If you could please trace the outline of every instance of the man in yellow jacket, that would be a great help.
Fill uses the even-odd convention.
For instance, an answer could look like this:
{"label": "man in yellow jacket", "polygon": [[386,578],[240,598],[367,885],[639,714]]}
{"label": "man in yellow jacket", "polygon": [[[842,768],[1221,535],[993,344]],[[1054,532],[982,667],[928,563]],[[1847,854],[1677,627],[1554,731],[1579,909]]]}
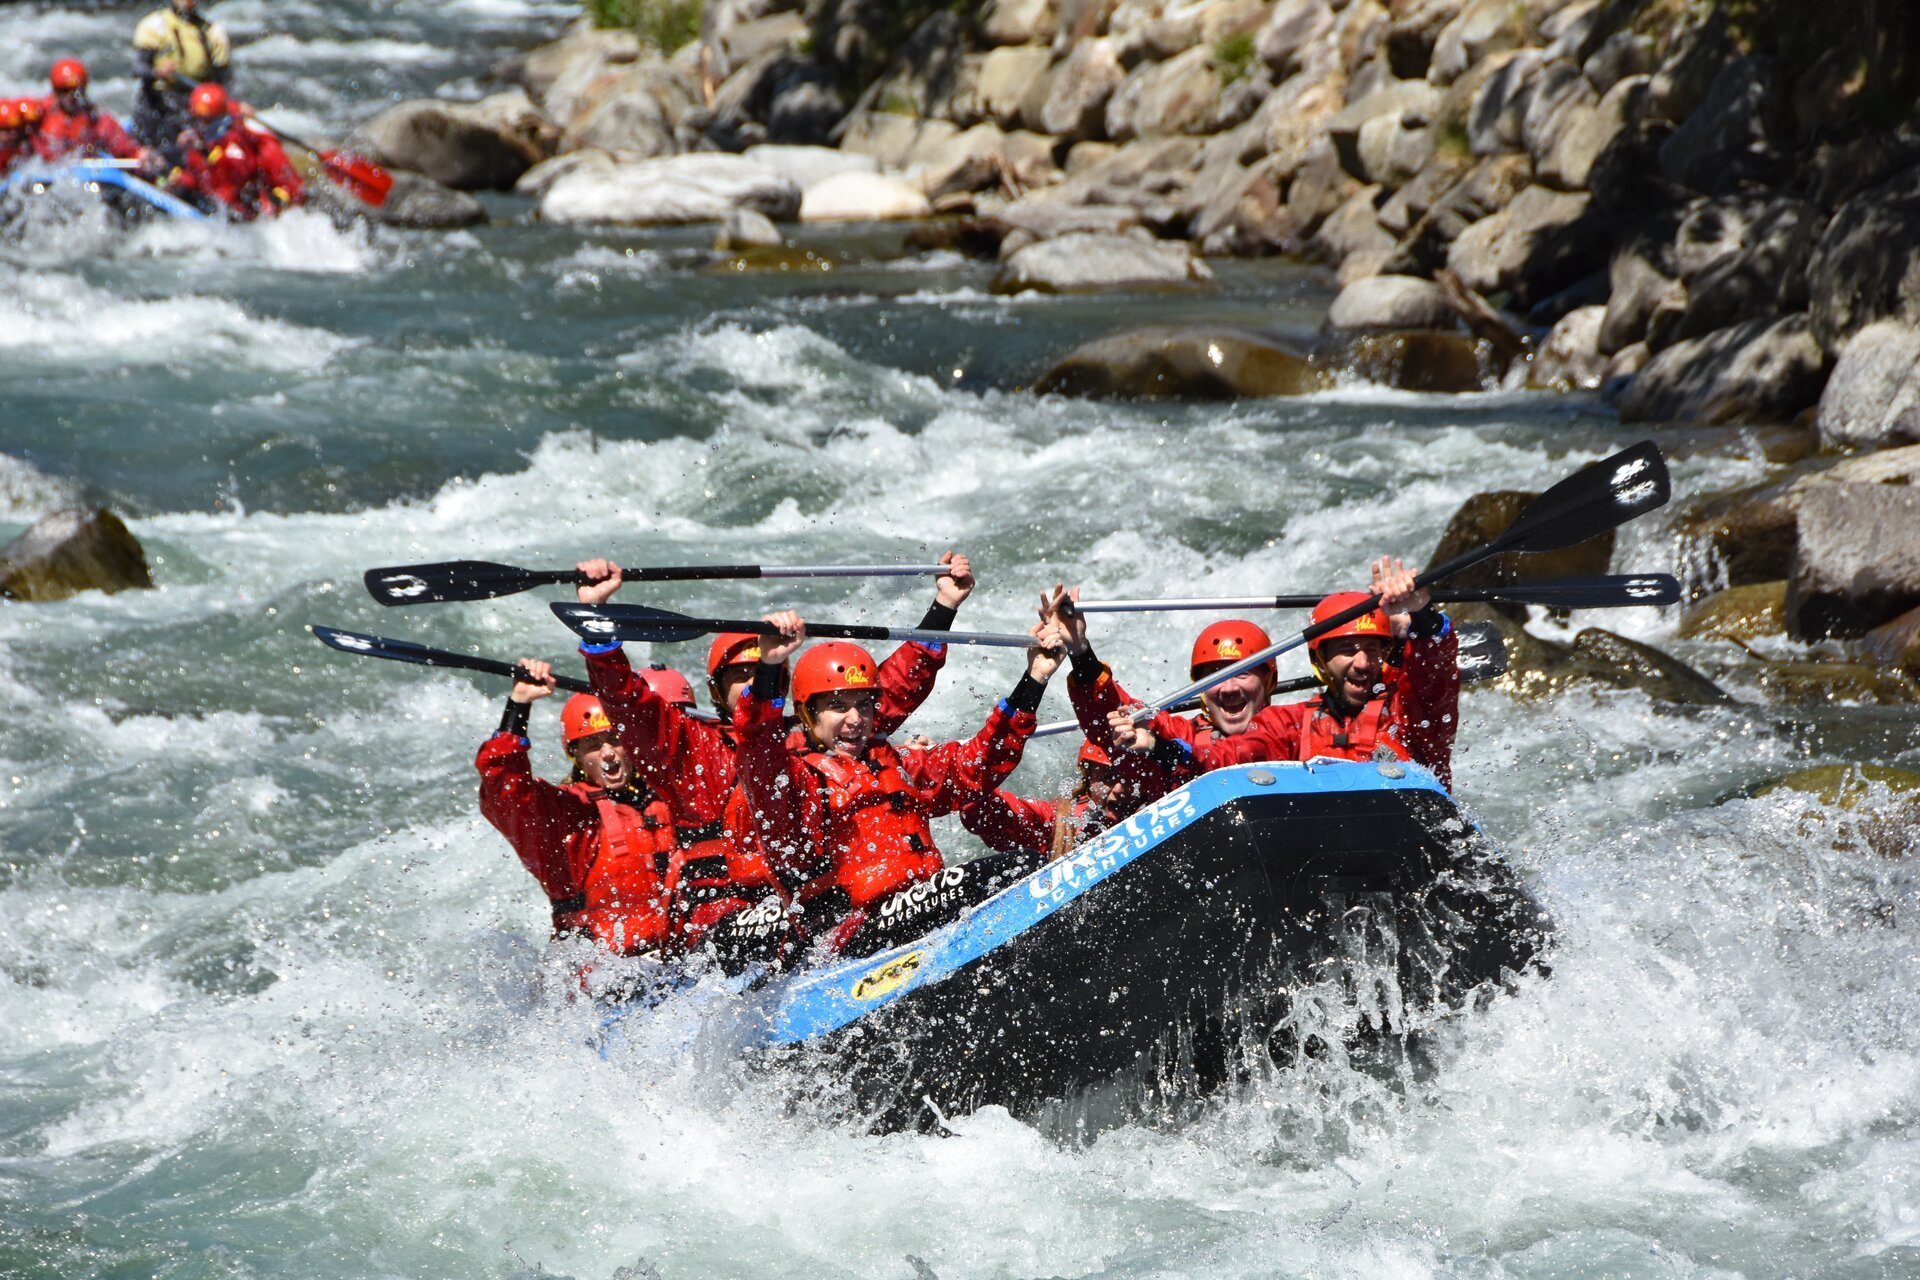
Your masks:
{"label": "man in yellow jacket", "polygon": [[168,0],[167,5],[144,16],[136,27],[133,42],[140,84],[130,130],[141,143],[171,151],[181,130],[188,124],[188,96],[199,82],[227,85],[230,74],[231,45],[223,29],[198,13],[198,0]]}

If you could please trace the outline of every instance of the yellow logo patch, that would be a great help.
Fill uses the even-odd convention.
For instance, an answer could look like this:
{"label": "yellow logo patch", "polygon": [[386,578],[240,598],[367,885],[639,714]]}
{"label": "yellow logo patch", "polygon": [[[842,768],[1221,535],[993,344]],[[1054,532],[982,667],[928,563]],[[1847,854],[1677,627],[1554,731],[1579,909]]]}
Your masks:
{"label": "yellow logo patch", "polygon": [[761,656],[761,648],[755,644],[741,649],[730,661],[737,663],[758,662]]}
{"label": "yellow logo patch", "polygon": [[865,1001],[877,999],[901,987],[917,972],[925,956],[925,951],[914,951],[887,963],[861,977],[851,988],[852,998]]}
{"label": "yellow logo patch", "polygon": [[872,679],[868,670],[863,666],[851,666],[845,669],[845,678],[849,686],[866,686],[872,684]]}
{"label": "yellow logo patch", "polygon": [[1243,656],[1243,651],[1238,641],[1232,638],[1224,638],[1217,643],[1216,648],[1217,653],[1221,658],[1230,659],[1236,659]]}
{"label": "yellow logo patch", "polygon": [[603,711],[593,711],[587,718],[585,728],[594,733],[611,731],[614,727]]}
{"label": "yellow logo patch", "polygon": [[1379,630],[1376,614],[1370,612],[1355,620],[1354,625],[1356,631],[1375,632]]}

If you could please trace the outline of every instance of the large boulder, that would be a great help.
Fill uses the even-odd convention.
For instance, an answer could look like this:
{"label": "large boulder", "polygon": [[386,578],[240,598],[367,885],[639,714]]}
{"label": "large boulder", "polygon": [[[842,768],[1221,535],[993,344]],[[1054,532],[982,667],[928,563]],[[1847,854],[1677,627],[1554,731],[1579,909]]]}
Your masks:
{"label": "large boulder", "polygon": [[1718,257],[1688,277],[1685,307],[1675,337],[1695,338],[1751,318],[1800,311],[1807,305],[1807,265],[1822,224],[1818,211],[1805,201],[1782,199],[1770,203],[1744,230],[1738,247]]}
{"label": "large boulder", "polygon": [[1371,262],[1375,264],[1374,275],[1390,255],[1394,246],[1393,237],[1379,224],[1376,203],[1383,191],[1376,185],[1358,189],[1336,210],[1322,221],[1311,239],[1312,248],[1330,263]]}
{"label": "large boulder", "polygon": [[516,181],[514,188],[516,194],[536,199],[543,197],[555,181],[566,174],[578,169],[610,167],[619,161],[612,153],[595,149],[588,149],[562,153],[532,167]]}
{"label": "large boulder", "polygon": [[1796,538],[1785,603],[1789,632],[1797,637],[1859,636],[1920,605],[1920,490],[1908,485],[1870,484],[1820,484],[1804,486],[1795,498]]}
{"label": "large boulder", "polygon": [[1438,329],[1454,327],[1457,318],[1443,289],[1433,282],[1415,277],[1395,275],[1383,275],[1357,281],[1341,291],[1329,308],[1327,319],[1329,327],[1341,330],[1398,329]]}
{"label": "large boulder", "polygon": [[1355,138],[1356,176],[1394,190],[1408,184],[1435,156],[1438,138],[1431,119],[1423,110],[1409,109],[1373,117],[1362,124]]}
{"label": "large boulder", "polygon": [[585,17],[560,39],[530,51],[507,68],[512,78],[527,89],[549,119],[563,124],[575,114],[592,85],[610,73],[654,55],[632,29],[600,29]]}
{"label": "large boulder", "polygon": [[1508,207],[1529,184],[1530,166],[1525,155],[1509,154],[1482,159],[1452,184],[1408,227],[1382,270],[1391,273],[1428,275],[1445,265],[1450,248],[1469,227]]}
{"label": "large boulder", "polygon": [[1664,269],[1664,256],[1654,246],[1641,242],[1629,242],[1616,250],[1609,264],[1609,292],[1605,318],[1599,335],[1598,349],[1609,356],[1646,339],[1653,314],[1660,308],[1683,311],[1686,299],[1685,286]]}
{"label": "large boulder", "polygon": [[600,148],[638,159],[673,153],[676,148],[676,126],[698,99],[698,87],[685,71],[665,62],[647,61],[611,74],[567,122],[563,139],[566,149]]}
{"label": "large boulder", "polygon": [[1534,79],[1546,61],[1538,50],[1517,50],[1492,57],[1471,98],[1466,118],[1469,148],[1475,156],[1487,156],[1520,149],[1522,142],[1522,127]]}
{"label": "large boulder", "polygon": [[1111,398],[1183,398],[1213,400],[1307,394],[1327,388],[1333,381],[1306,353],[1272,336],[1234,328],[1165,327],[1123,333],[1082,345],[1056,364],[1033,385],[1036,393]]}
{"label": "large boulder", "polygon": [[154,586],[142,547],[117,516],[102,508],[60,510],[40,520],[0,549],[0,598],[40,602],[60,600],[90,589],[110,592]]}
{"label": "large boulder", "polygon": [[1635,120],[1645,114],[1650,97],[1648,76],[1635,76],[1614,84],[1595,107],[1578,107],[1566,118],[1560,131],[1537,166],[1538,181],[1558,189],[1572,191],[1586,188],[1597,164]]}
{"label": "large boulder", "polygon": [[1469,0],[1463,10],[1437,34],[1426,79],[1435,85],[1449,85],[1491,54],[1519,48],[1527,43],[1530,35],[1528,19],[1525,7],[1510,0]]}
{"label": "large boulder", "polygon": [[1810,265],[1809,284],[1814,333],[1829,351],[1837,351],[1854,333],[1877,320],[1889,318],[1920,326],[1920,239],[1920,165],[1842,204],[1822,235]]}
{"label": "large boulder", "polygon": [[722,221],[735,208],[749,208],[777,221],[790,221],[798,215],[802,194],[797,184],[767,168],[732,155],[691,154],[577,170],[556,180],[539,206],[542,219],[563,223],[600,222],[639,225]]}
{"label": "large boulder", "polygon": [[1863,327],[1846,342],[1820,399],[1816,422],[1823,448],[1878,448],[1893,444],[1920,442],[1920,330],[1898,321],[1886,320]]}
{"label": "large boulder", "polygon": [[1505,208],[1464,229],[1448,249],[1447,264],[1472,290],[1485,294],[1514,289],[1527,276],[1562,282],[1587,274],[1591,258],[1606,251],[1605,243],[1579,229],[1590,205],[1585,194],[1553,192],[1538,186],[1526,188]]}
{"label": "large boulder", "polygon": [[1571,646],[1534,636],[1517,620],[1485,606],[1455,605],[1447,610],[1457,621],[1490,622],[1500,631],[1508,653],[1508,669],[1495,686],[1517,699],[1535,701],[1583,684],[1640,691],[1654,700],[1683,705],[1712,705],[1729,703],[1730,697],[1707,676],[1652,646],[1597,629],[1583,630]]}
{"label": "large boulder", "polygon": [[1107,136],[1116,140],[1210,132],[1220,104],[1221,80],[1215,69],[1211,49],[1197,46],[1165,62],[1142,64],[1116,89],[1106,105],[1105,122]]}
{"label": "large boulder", "polygon": [[359,128],[352,142],[379,164],[417,172],[441,184],[461,190],[509,190],[524,172],[550,155],[557,140],[556,131],[541,117],[524,91],[516,90],[467,105],[431,100],[410,100],[390,107]]}
{"label": "large boulder", "polygon": [[1528,386],[1559,391],[1590,390],[1599,387],[1607,371],[1608,359],[1599,349],[1599,337],[1607,312],[1606,306],[1593,305],[1574,309],[1558,321],[1533,357],[1528,370]]}
{"label": "large boulder", "polygon": [[872,173],[844,172],[822,180],[804,189],[798,216],[802,222],[871,221],[923,218],[932,215],[931,205],[924,194],[900,179]]}
{"label": "large boulder", "polygon": [[1008,256],[991,284],[993,292],[1007,294],[1022,292],[1076,293],[1112,290],[1189,291],[1214,288],[1214,275],[1185,243],[1157,241],[1133,235],[1073,233],[1031,244]]}
{"label": "large boulder", "polygon": [[1069,53],[1050,71],[1036,117],[1029,123],[1037,125],[1040,132],[1068,139],[1096,139],[1105,137],[1105,112],[1113,93],[1125,82],[1126,74],[1109,39],[1090,39],[1077,42]]}
{"label": "large boulder", "polygon": [[1301,67],[1304,52],[1330,34],[1336,26],[1336,16],[1328,0],[1278,0],[1254,41],[1256,53],[1279,77],[1290,76]]}
{"label": "large boulder", "polygon": [[1684,119],[1658,152],[1662,175],[1672,184],[1705,194],[1726,194],[1748,183],[1768,183],[1781,174],[1789,131],[1784,105],[1774,87],[1772,59],[1751,55],[1729,63],[1716,76],[1702,105]]}
{"label": "large boulder", "polygon": [[847,174],[877,175],[880,165],[872,156],[828,147],[804,145],[765,144],[751,147],[741,153],[742,158],[786,178],[804,192],[824,181]]}
{"label": "large boulder", "polygon": [[[1567,548],[1529,555],[1510,553],[1485,561],[1448,579],[1449,586],[1491,588],[1531,581],[1608,573],[1613,554],[1614,536],[1612,530]],[[1425,563],[1434,566],[1491,541],[1505,531],[1538,493],[1503,490],[1477,493],[1465,501],[1449,521],[1439,541]],[[1508,606],[1509,615],[1523,618],[1527,615],[1524,607]]]}
{"label": "large boulder", "polygon": [[1562,61],[1545,63],[1529,84],[1521,127],[1521,147],[1538,163],[1545,159],[1566,129],[1581,111],[1597,105],[1598,95],[1577,65]]}
{"label": "large boulder", "polygon": [[394,183],[384,203],[373,207],[329,184],[316,184],[308,188],[308,203],[350,217],[363,217],[382,224],[411,230],[454,229],[481,224],[488,218],[485,208],[472,194],[447,187],[418,174],[397,170],[393,172]]}
{"label": "large boulder", "polygon": [[1636,375],[1617,405],[1623,421],[1688,422],[1712,425],[1788,422],[1818,400],[1828,363],[1803,314],[1776,321],[1760,319],[1673,344],[1653,357]]}
{"label": "large boulder", "polygon": [[1783,633],[1785,629],[1785,601],[1787,585],[1783,579],[1730,587],[1717,592],[1689,606],[1683,614],[1678,633],[1682,638],[1720,638],[1744,641]]}
{"label": "large boulder", "polygon": [[886,169],[906,169],[916,152],[943,145],[960,135],[961,131],[953,122],[883,112],[857,110],[848,114],[838,143],[841,150],[871,157]]}
{"label": "large boulder", "polygon": [[1411,117],[1419,128],[1435,116],[1440,106],[1441,93],[1419,80],[1393,83],[1369,93],[1341,109],[1325,121],[1324,131],[1333,144],[1348,172],[1365,180],[1365,169],[1360,156],[1360,135],[1369,122],[1385,118],[1400,120]]}
{"label": "large boulder", "polygon": [[1013,46],[996,48],[984,55],[968,58],[963,81],[965,87],[955,94],[952,115],[957,124],[969,125],[985,120],[1007,130],[1021,127],[1023,101],[1047,75],[1052,59],[1047,47]]}

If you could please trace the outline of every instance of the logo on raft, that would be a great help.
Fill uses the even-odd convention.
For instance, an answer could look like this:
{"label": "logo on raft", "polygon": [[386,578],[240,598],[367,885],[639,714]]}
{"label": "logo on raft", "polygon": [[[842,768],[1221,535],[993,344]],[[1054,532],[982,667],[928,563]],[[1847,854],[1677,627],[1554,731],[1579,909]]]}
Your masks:
{"label": "logo on raft", "polygon": [[853,999],[867,1001],[877,999],[901,987],[917,972],[926,954],[925,950],[917,950],[887,963],[861,977],[850,989]]}

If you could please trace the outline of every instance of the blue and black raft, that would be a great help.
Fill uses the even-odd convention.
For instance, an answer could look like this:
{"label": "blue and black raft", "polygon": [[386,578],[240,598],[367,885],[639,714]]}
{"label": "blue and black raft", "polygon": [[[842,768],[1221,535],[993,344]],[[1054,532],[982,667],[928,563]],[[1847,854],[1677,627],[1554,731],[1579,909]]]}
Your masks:
{"label": "blue and black raft", "polygon": [[1405,1010],[1457,1007],[1542,964],[1552,922],[1427,770],[1402,763],[1322,762],[1238,766],[1205,775],[905,946],[795,974],[764,987],[749,1042],[765,1055],[830,1070],[860,1114],[882,1129],[908,1128],[994,1104],[1028,1116],[1050,1102],[1165,1070],[1170,1044],[1194,1053],[1190,1076],[1204,1088],[1226,1077],[1200,1046],[1249,1033],[1276,1056],[1299,1051],[1286,1042],[1291,992],[1353,963],[1354,916],[1367,916]]}
{"label": "blue and black raft", "polygon": [[116,215],[132,220],[154,217],[206,221],[209,216],[195,206],[154,186],[118,163],[99,160],[76,160],[51,163],[33,161],[15,167],[0,183],[0,207],[17,211],[30,207],[27,202],[47,199],[98,202]]}

